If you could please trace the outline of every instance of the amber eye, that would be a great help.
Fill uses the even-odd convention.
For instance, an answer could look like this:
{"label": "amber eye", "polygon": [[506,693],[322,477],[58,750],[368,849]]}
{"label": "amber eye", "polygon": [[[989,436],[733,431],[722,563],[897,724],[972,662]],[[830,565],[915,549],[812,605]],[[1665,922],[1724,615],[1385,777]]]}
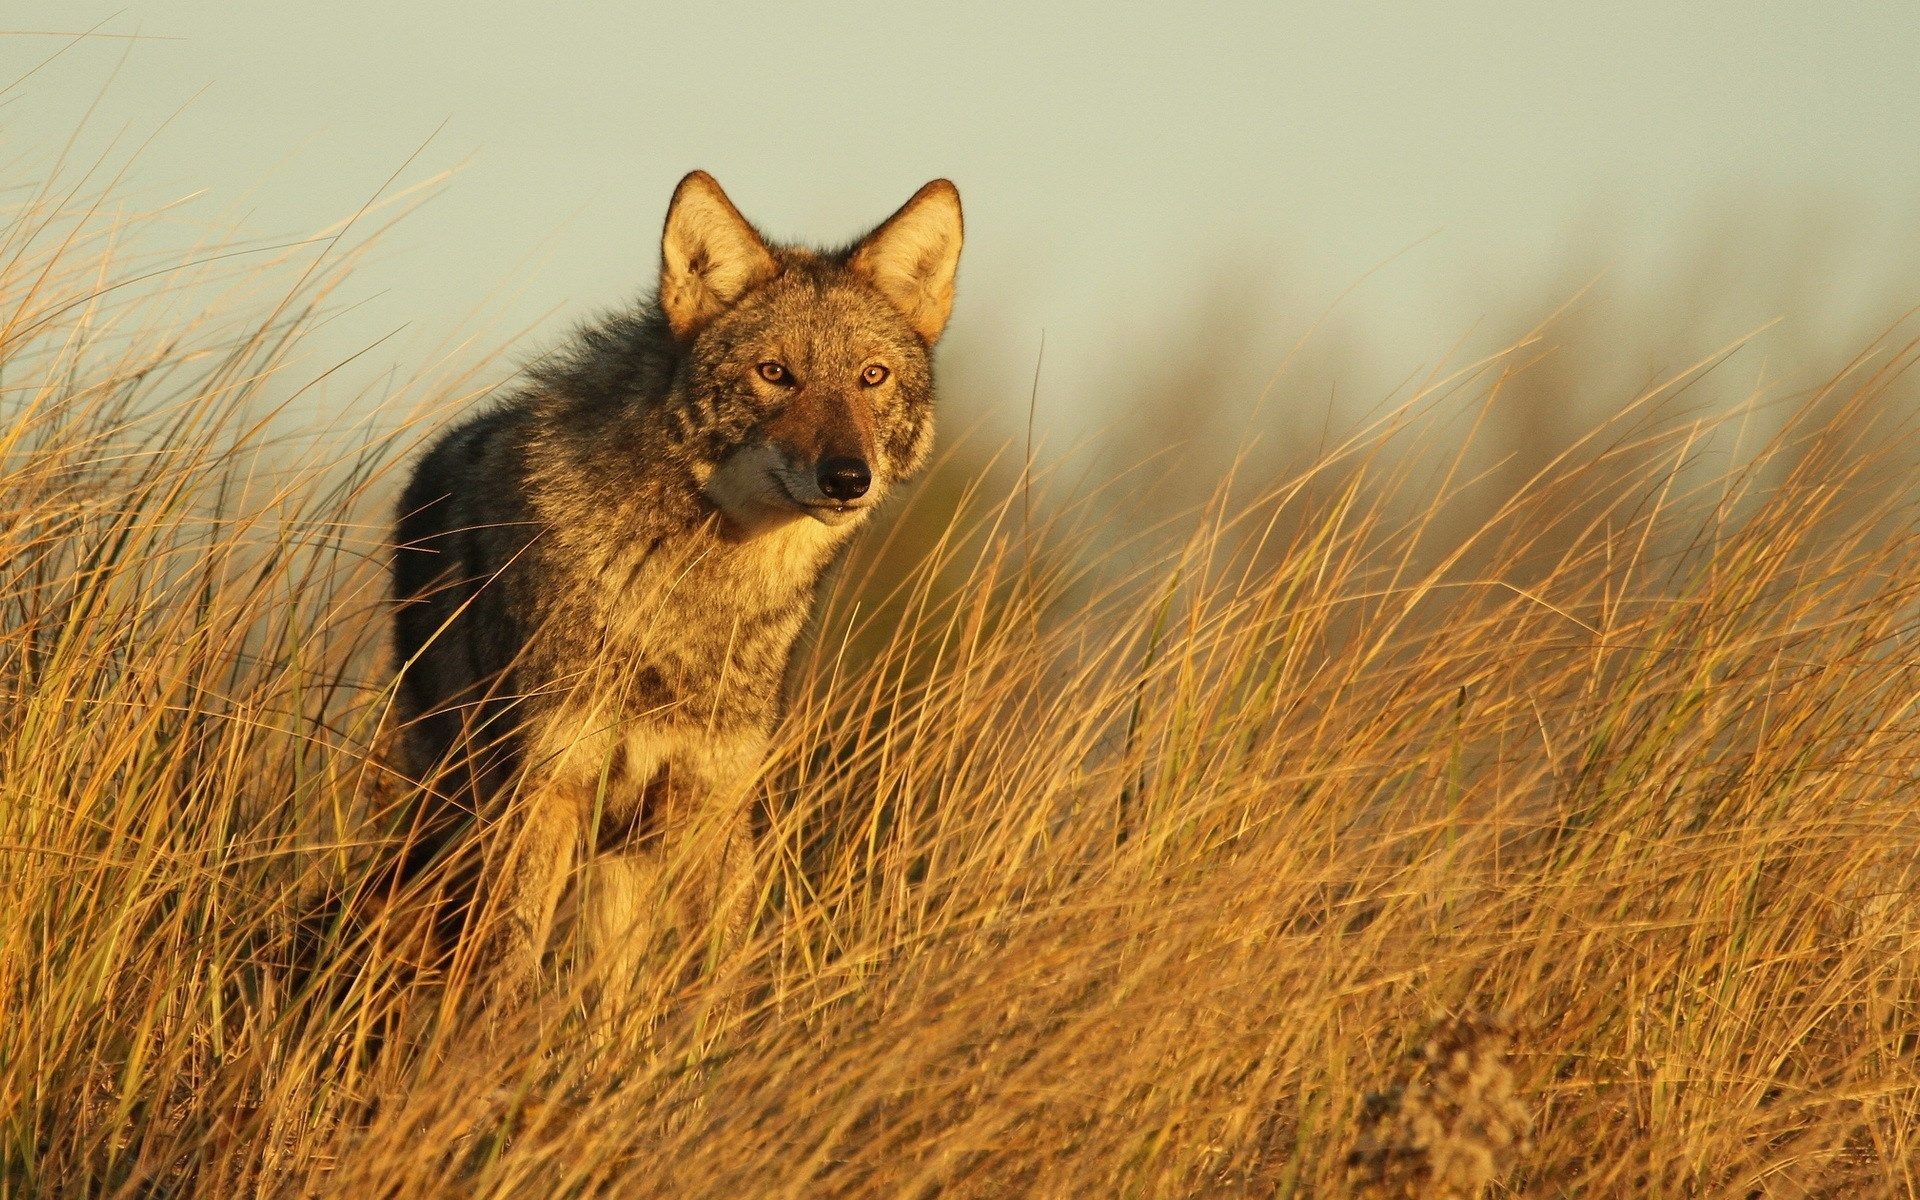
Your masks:
{"label": "amber eye", "polygon": [[861,380],[864,386],[871,387],[877,386],[885,381],[890,373],[887,367],[877,364],[873,364],[865,367],[861,374]]}
{"label": "amber eye", "polygon": [[790,382],[790,377],[785,367],[780,363],[773,361],[764,361],[757,364],[756,370],[760,377],[769,382],[779,384],[785,384]]}

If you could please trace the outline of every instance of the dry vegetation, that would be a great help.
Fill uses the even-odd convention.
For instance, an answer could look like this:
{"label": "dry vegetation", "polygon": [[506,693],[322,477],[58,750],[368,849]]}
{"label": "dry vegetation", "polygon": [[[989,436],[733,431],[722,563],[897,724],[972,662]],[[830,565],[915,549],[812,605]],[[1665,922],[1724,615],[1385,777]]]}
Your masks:
{"label": "dry vegetation", "polygon": [[1525,380],[1535,343],[1429,383],[1396,412],[1296,474],[1256,473],[1144,533],[1107,491],[1051,497],[1044,482],[965,495],[950,467],[897,530],[840,577],[765,788],[761,910],[751,943],[715,962],[662,962],[624,1037],[587,1027],[577,974],[556,961],[548,1007],[487,1040],[451,1017],[463,985],[413,974],[385,941],[341,925],[294,937],[314,893],[351,886],[378,836],[380,517],[399,449],[373,441],[306,466],[259,411],[328,276],[283,265],[286,295],[191,312],[120,246],[122,229],[44,197],[0,233],[0,1196],[1911,1196],[1920,1155],[1920,912],[1914,907],[1917,571],[1906,347],[1882,341],[1820,388],[1703,423],[1675,413],[1676,377],[1522,479],[1476,467],[1454,416]]}

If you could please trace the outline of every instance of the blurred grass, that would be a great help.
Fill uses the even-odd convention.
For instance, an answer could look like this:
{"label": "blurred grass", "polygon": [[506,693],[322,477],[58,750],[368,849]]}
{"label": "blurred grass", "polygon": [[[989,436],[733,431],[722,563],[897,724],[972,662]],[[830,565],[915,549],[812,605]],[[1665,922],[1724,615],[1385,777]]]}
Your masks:
{"label": "blurred grass", "polygon": [[[1514,424],[1572,385],[1544,372],[1564,320],[1425,380],[1356,431],[1163,466],[1151,435],[1092,483],[965,438],[833,581],[764,787],[759,920],[748,944],[696,973],[662,957],[624,1041],[590,1037],[576,973],[556,962],[549,1006],[488,1042],[450,1018],[462,984],[418,978],[380,929],[324,928],[302,975],[288,969],[308,896],[352,885],[377,850],[384,518],[406,447],[468,398],[475,375],[413,380],[399,432],[316,431],[289,441],[268,397],[300,394],[288,362],[352,255],[338,242],[239,268],[210,246],[198,264],[141,261],[127,220],[43,191],[0,234],[0,1151],[4,1195],[1306,1196],[1500,1194],[1591,1196],[1912,1195],[1916,1157],[1915,584],[1911,342],[1870,336],[1805,389],[1759,390],[1704,411],[1675,402],[1717,358],[1680,359],[1571,430]],[[208,271],[233,285],[199,312],[181,308]]]}

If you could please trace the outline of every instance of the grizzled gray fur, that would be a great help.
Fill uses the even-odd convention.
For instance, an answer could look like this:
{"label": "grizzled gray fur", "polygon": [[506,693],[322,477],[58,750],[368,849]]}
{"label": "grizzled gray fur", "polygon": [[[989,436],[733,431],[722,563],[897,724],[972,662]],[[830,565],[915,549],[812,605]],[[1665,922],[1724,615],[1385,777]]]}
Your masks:
{"label": "grizzled gray fur", "polygon": [[769,244],[742,218],[711,177],[695,171],[677,187],[665,222],[658,300],[582,331],[508,399],[446,432],[420,460],[400,502],[392,587],[405,763],[421,787],[411,840],[396,873],[410,880],[444,859],[453,894],[442,910],[447,941],[469,950],[497,1000],[516,1001],[533,987],[559,896],[577,883],[593,963],[616,993],[661,929],[730,939],[745,925],[754,892],[747,794],[778,716],[789,660],[823,574],[872,507],[925,462],[932,437],[931,350],[949,315],[963,226],[956,189],[937,179],[863,240],[835,253]]}

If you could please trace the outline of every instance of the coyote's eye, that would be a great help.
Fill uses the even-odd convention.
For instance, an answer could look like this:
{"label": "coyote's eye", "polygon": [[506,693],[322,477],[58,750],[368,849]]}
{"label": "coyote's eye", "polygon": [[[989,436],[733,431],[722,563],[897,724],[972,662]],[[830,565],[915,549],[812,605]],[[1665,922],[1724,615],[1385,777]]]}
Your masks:
{"label": "coyote's eye", "polygon": [[866,366],[861,374],[861,380],[864,386],[874,387],[884,382],[889,376],[890,372],[885,366],[876,364]]}
{"label": "coyote's eye", "polygon": [[791,382],[791,378],[783,365],[777,362],[769,360],[758,363],[756,369],[760,377],[769,382],[779,384],[787,384]]}

